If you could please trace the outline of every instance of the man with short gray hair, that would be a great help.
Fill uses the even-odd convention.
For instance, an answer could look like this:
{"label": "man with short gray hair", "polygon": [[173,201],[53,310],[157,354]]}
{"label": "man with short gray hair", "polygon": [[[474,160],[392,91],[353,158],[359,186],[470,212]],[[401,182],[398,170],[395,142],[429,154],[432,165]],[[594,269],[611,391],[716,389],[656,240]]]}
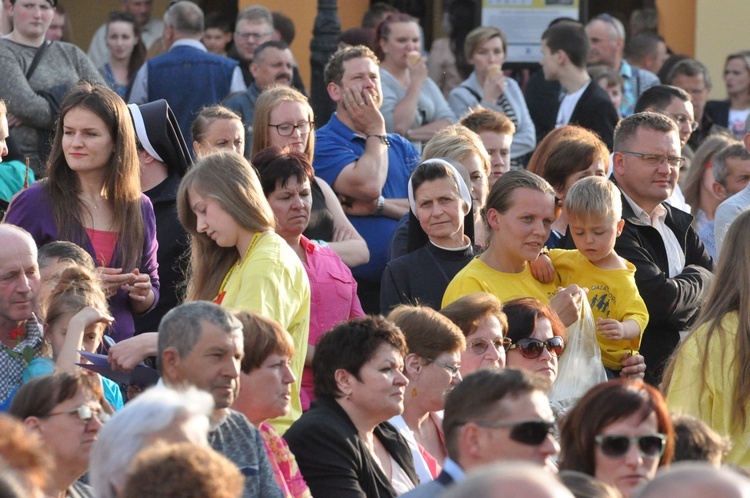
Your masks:
{"label": "man with short gray hair", "polygon": [[130,99],[130,103],[143,104],[160,99],[166,99],[174,113],[187,144],[192,147],[191,125],[201,108],[216,104],[231,93],[244,91],[246,87],[237,63],[229,58],[209,53],[201,41],[204,29],[204,16],[202,10],[194,2],[182,1],[172,5],[166,12],[163,41],[167,52],[148,61],[138,72],[134,80]]}
{"label": "man with short gray hair", "polygon": [[227,309],[206,301],[196,301],[182,304],[166,314],[159,325],[158,340],[158,362],[164,384],[176,389],[192,386],[212,394],[215,404],[212,419],[212,428],[208,436],[210,446],[235,463],[245,476],[245,489],[243,497],[283,497],[282,493],[277,484],[266,454],[262,437],[256,428],[250,424],[244,415],[230,409],[236,397],[239,387],[240,364],[244,353],[242,327],[239,321]]}
{"label": "man with short gray hair", "polygon": [[619,111],[622,116],[626,117],[633,114],[636,101],[641,94],[649,88],[660,83],[658,77],[649,71],[632,66],[623,58],[625,38],[625,31],[622,23],[616,18],[609,14],[603,13],[590,20],[586,26],[586,30],[591,44],[588,60],[589,65],[603,64],[617,71],[623,77],[623,97]]}
{"label": "man with short gray hair", "polygon": [[[720,204],[716,211],[714,221],[714,233],[716,245],[716,252],[717,256],[720,254],[724,238],[731,224],[739,214],[750,207],[750,183],[744,187],[744,188],[727,199]],[[744,139],[744,146],[746,150],[750,152],[750,117],[747,118]]]}
{"label": "man with short gray hair", "polygon": [[[257,49],[263,44],[273,39],[274,31],[274,25],[273,14],[265,7],[261,5],[251,5],[239,11],[233,36],[234,44],[228,55],[238,61],[243,75],[245,85],[249,88],[256,78],[251,68]],[[296,62],[294,62],[290,85],[306,96],[306,91],[298,70]]]}

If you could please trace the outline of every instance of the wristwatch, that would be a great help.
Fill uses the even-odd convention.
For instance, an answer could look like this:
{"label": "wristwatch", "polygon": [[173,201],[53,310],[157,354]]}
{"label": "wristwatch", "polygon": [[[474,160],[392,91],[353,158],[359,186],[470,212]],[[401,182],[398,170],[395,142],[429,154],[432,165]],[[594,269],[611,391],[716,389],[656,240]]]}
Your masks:
{"label": "wristwatch", "polygon": [[376,137],[377,138],[385,145],[390,148],[391,144],[391,143],[387,135],[381,135],[371,134],[366,136],[366,140],[372,137]]}
{"label": "wristwatch", "polygon": [[380,195],[377,200],[377,205],[376,216],[382,216],[382,214],[384,206],[384,199],[383,195]]}

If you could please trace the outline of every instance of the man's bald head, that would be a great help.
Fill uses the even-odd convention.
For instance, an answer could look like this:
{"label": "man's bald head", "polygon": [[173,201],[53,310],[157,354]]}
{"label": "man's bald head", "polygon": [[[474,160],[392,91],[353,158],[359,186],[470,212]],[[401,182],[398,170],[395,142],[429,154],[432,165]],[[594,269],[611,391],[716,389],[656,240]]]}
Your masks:
{"label": "man's bald head", "polygon": [[632,498],[659,498],[671,496],[678,496],[682,498],[703,498],[709,496],[716,498],[750,498],[750,479],[730,470],[716,468],[707,463],[692,462],[674,463],[669,469],[659,473],[656,478],[635,492]]}

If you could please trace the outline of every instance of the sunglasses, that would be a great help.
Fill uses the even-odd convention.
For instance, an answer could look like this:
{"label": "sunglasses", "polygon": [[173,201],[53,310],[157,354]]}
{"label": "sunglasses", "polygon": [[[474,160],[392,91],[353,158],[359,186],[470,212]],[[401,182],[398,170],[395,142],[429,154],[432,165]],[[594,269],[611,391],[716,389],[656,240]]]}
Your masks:
{"label": "sunglasses", "polygon": [[453,365],[443,362],[436,360],[430,360],[428,361],[442,368],[448,372],[452,376],[450,377],[455,377],[459,375],[460,369],[460,365]]}
{"label": "sunglasses", "polygon": [[628,453],[633,443],[635,443],[641,456],[640,457],[653,459],[661,457],[665,451],[666,435],[659,433],[634,437],[630,437],[623,435],[600,435],[596,436],[595,440],[604,455],[610,458],[619,458]]}
{"label": "sunglasses", "polygon": [[553,434],[555,423],[550,421],[540,420],[531,420],[533,421],[500,423],[479,421],[473,423],[481,427],[490,428],[510,428],[509,437],[513,441],[530,446],[539,446],[546,440],[547,436]]}
{"label": "sunglasses", "polygon": [[535,359],[540,357],[545,347],[547,348],[551,355],[559,357],[563,354],[564,348],[564,341],[562,337],[555,336],[545,341],[532,338],[525,338],[520,340],[516,343],[510,345],[508,350],[519,349],[523,357],[529,359]]}
{"label": "sunglasses", "polygon": [[479,339],[469,344],[468,349],[477,356],[485,354],[491,344],[496,351],[500,352],[502,350],[507,352],[512,343],[511,338],[503,337],[491,341],[484,339]]}
{"label": "sunglasses", "polygon": [[94,406],[88,404],[80,406],[73,410],[58,412],[53,412],[48,414],[47,417],[58,415],[63,415],[76,414],[81,421],[87,424],[91,421],[93,417],[96,417],[100,423],[104,424],[110,419],[110,415],[103,411],[102,407],[98,404]]}

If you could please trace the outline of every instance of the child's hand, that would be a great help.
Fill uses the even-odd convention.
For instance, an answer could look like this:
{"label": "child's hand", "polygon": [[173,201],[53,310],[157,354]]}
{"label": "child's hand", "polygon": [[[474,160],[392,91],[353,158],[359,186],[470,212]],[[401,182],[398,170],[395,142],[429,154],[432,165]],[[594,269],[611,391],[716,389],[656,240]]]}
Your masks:
{"label": "child's hand", "polygon": [[536,260],[530,262],[530,270],[534,278],[540,282],[548,284],[554,282],[555,270],[550,258],[545,254],[540,254]]}
{"label": "child's hand", "polygon": [[80,325],[82,329],[84,329],[89,326],[96,323],[102,323],[109,326],[115,319],[107,312],[90,306],[87,306],[74,315],[71,319],[71,323],[75,322]]}
{"label": "child's hand", "polygon": [[596,323],[597,327],[597,332],[608,339],[617,340],[622,339],[626,336],[622,325],[619,321],[612,319],[605,319],[599,318]]}

